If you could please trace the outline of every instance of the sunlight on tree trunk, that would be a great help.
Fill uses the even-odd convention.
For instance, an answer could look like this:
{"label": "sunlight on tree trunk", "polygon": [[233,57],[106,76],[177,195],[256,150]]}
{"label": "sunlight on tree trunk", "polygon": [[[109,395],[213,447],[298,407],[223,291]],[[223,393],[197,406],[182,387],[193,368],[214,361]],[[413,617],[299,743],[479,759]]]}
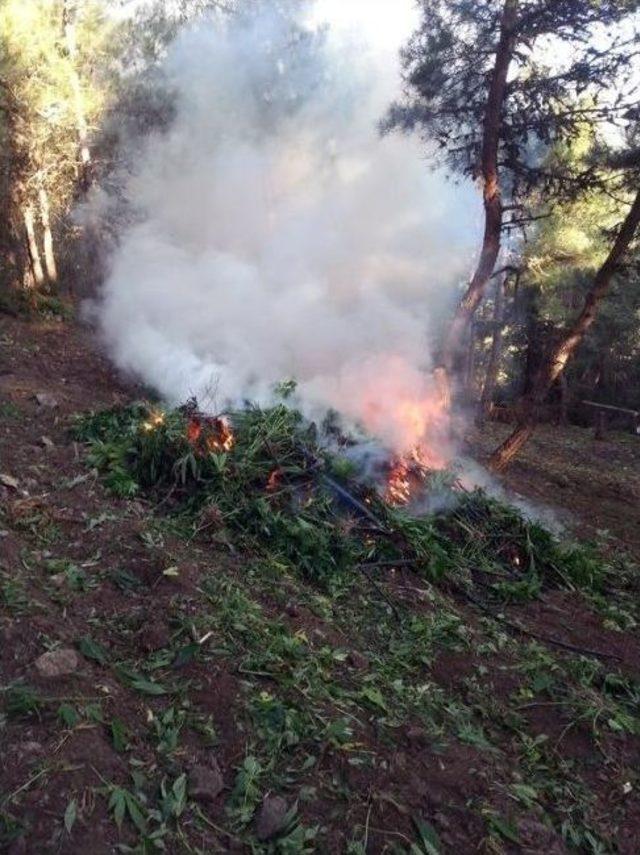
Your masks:
{"label": "sunlight on tree trunk", "polygon": [[490,463],[491,468],[497,472],[504,471],[518,454],[533,434],[535,429],[534,417],[530,417],[529,420],[518,425],[516,429],[499,448],[492,457]]}
{"label": "sunlight on tree trunk", "polygon": [[28,253],[30,262],[31,271],[33,275],[33,284],[37,289],[43,285],[45,277],[38,245],[35,232],[35,221],[34,210],[30,204],[23,209],[23,215],[27,238]]}
{"label": "sunlight on tree trunk", "polygon": [[50,220],[50,209],[48,196],[43,186],[39,190],[40,214],[43,227],[43,241],[45,261],[47,276],[51,283],[56,283],[58,278],[56,261],[54,251],[54,246]]}

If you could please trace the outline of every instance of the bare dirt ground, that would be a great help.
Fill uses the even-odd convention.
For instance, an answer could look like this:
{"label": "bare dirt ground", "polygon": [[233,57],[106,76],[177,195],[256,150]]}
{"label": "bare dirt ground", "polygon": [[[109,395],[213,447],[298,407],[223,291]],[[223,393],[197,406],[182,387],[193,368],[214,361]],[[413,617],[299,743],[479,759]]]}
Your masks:
{"label": "bare dirt ground", "polygon": [[[250,557],[187,535],[144,499],[120,500],[107,493],[69,433],[73,414],[130,400],[136,394],[95,350],[91,332],[76,325],[0,319],[0,626],[0,849],[11,853],[214,852],[531,852],[640,852],[640,640],[633,613],[603,610],[577,592],[549,591],[536,601],[505,608],[507,620],[522,620],[535,635],[604,654],[596,658],[509,631],[508,625],[407,574],[380,579],[373,589],[363,580],[331,595],[274,568],[256,567]],[[616,436],[597,444],[584,430],[544,428],[506,479],[524,497],[568,510],[577,534],[610,539],[610,549],[640,555],[640,439]],[[488,450],[506,428],[491,426],[489,433],[472,439],[477,450]],[[375,593],[382,589],[402,610],[401,621]]]}
{"label": "bare dirt ground", "polygon": [[[554,425],[541,425],[521,455],[503,478],[504,484],[534,502],[545,504],[558,511],[559,516],[570,528],[588,538],[601,539],[610,536],[614,543],[640,558],[640,436],[629,433],[609,432],[604,440],[595,440],[593,430],[576,427],[561,427]],[[509,426],[490,422],[482,433],[472,432],[468,439],[479,460],[485,458],[510,432]]]}

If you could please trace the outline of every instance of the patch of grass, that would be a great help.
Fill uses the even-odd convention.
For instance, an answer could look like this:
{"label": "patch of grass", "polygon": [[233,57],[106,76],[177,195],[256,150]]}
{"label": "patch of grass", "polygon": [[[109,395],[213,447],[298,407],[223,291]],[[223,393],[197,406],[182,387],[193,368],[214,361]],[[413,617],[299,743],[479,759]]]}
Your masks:
{"label": "patch of grass", "polygon": [[47,318],[51,318],[63,321],[71,321],[75,316],[75,309],[73,304],[54,294],[37,294],[35,297],[35,303],[34,310],[41,316]]}
{"label": "patch of grass", "polygon": [[75,697],[50,697],[45,695],[38,689],[22,681],[16,681],[0,688],[0,699],[2,703],[2,709],[9,720],[27,719],[35,716],[39,718],[57,719],[59,723],[68,727],[73,727],[81,720],[103,723],[103,717],[100,703],[81,696]]}
{"label": "patch of grass", "polygon": [[16,405],[11,402],[2,402],[0,405],[0,418],[5,419],[11,419],[16,420],[20,418],[22,414],[20,410]]}
{"label": "patch of grass", "polygon": [[152,714],[150,724],[158,753],[165,755],[172,755],[178,748],[180,734],[187,721],[188,713],[187,709],[171,706],[157,714]]}
{"label": "patch of grass", "polygon": [[61,540],[63,536],[60,528],[51,518],[46,509],[34,507],[13,520],[13,525],[16,530],[29,534],[33,542],[41,546],[51,546]]}
{"label": "patch of grass", "polygon": [[9,572],[0,571],[0,604],[6,608],[7,612],[13,616],[19,616],[28,614],[32,610],[33,604],[28,594],[24,580]]}
{"label": "patch of grass", "polygon": [[26,831],[25,826],[17,819],[9,813],[4,811],[0,811],[0,845],[9,849],[12,843],[18,840],[25,835]]}
{"label": "patch of grass", "polygon": [[0,292],[0,312],[14,316],[32,317],[37,316],[67,321],[72,319],[75,315],[75,310],[72,304],[55,294],[50,294],[23,289],[10,289],[2,288]]}
{"label": "patch of grass", "polygon": [[67,559],[60,558],[58,559],[46,559],[44,562],[44,567],[50,578],[55,578],[60,586],[64,585],[65,590],[75,593],[84,593],[98,585],[100,581],[94,576],[89,574],[85,568]]}
{"label": "patch of grass", "polygon": [[6,715],[10,718],[19,718],[34,715],[39,715],[46,704],[46,700],[42,696],[37,690],[21,682],[16,682],[3,689],[2,694],[3,709]]}

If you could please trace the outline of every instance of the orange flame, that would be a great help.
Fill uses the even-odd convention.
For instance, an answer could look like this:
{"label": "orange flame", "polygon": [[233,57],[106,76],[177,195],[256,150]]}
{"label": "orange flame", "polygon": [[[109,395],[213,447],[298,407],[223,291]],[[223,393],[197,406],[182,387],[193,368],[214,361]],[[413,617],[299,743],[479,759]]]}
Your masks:
{"label": "orange flame", "polygon": [[193,445],[198,441],[201,435],[202,431],[202,427],[199,421],[195,419],[190,419],[187,426],[187,438],[189,442]]}
{"label": "orange flame", "polygon": [[382,353],[359,364],[346,366],[337,386],[330,391],[335,408],[362,425],[368,434],[378,439],[392,452],[398,456],[411,456],[414,450],[432,467],[446,466],[449,455],[447,438],[449,418],[448,391],[438,372],[429,373],[416,367],[413,363],[399,354]]}
{"label": "orange flame", "polygon": [[235,438],[231,426],[227,420],[219,417],[213,417],[194,415],[189,420],[186,431],[187,439],[199,454],[229,452],[235,444]]}
{"label": "orange flame", "polygon": [[388,477],[384,496],[386,501],[393,505],[406,505],[410,503],[414,494],[423,485],[430,470],[443,468],[444,464],[440,465],[440,458],[429,457],[427,450],[420,448],[415,448],[410,454],[396,458],[391,467]]}
{"label": "orange flame", "polygon": [[411,486],[409,476],[409,465],[405,458],[399,458],[393,464],[389,473],[384,496],[386,501],[390,504],[395,505],[404,505],[408,504],[411,498]]}
{"label": "orange flame", "polygon": [[377,395],[369,393],[364,410],[364,425],[375,435],[389,438],[389,445],[395,453],[384,493],[385,499],[393,505],[406,505],[424,484],[429,471],[445,469],[450,459],[450,411],[448,389],[437,374],[431,377],[412,373],[401,358],[390,357],[384,364],[381,374],[381,392]]}
{"label": "orange flame", "polygon": [[213,419],[215,432],[209,434],[206,438],[206,446],[208,451],[213,453],[230,451],[233,447],[235,443],[235,438],[232,430],[229,424],[226,420],[219,418]]}

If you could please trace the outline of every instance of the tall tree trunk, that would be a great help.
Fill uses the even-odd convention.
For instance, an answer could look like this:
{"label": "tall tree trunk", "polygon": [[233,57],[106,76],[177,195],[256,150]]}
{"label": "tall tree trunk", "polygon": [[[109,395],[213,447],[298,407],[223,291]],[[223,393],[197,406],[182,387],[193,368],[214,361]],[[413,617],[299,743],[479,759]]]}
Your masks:
{"label": "tall tree trunk", "polygon": [[36,288],[40,288],[44,284],[45,277],[35,231],[35,219],[33,207],[29,204],[23,208],[23,216],[27,239],[27,245],[31,271],[33,276],[33,284]]}
{"label": "tall tree trunk", "polygon": [[[15,208],[15,199],[10,192],[9,198],[5,200],[5,211],[3,216],[0,220],[0,256],[4,261],[0,270],[0,286],[5,285],[14,290],[25,286],[25,259],[24,220],[20,211]],[[16,215],[19,211],[20,215],[19,220]]]}
{"label": "tall tree trunk", "polygon": [[583,308],[573,324],[551,351],[540,370],[531,393],[523,401],[522,414],[515,431],[499,446],[491,457],[490,464],[493,469],[500,471],[507,467],[526,443],[534,431],[538,407],[543,402],[551,387],[558,379],[594,321],[600,304],[610,288],[612,280],[632,241],[640,225],[640,191],[639,190],[613,245],[607,258],[595,276],[592,286],[585,300]]}
{"label": "tall tree trunk", "polygon": [[504,298],[506,282],[506,277],[498,279],[496,287],[493,336],[491,350],[488,364],[478,413],[477,422],[479,426],[483,426],[486,419],[490,413],[493,402],[502,353],[502,346],[504,319]]}
{"label": "tall tree trunk", "polygon": [[58,278],[53,239],[50,220],[50,209],[48,195],[43,186],[39,190],[40,215],[43,227],[43,241],[45,261],[47,276],[50,283],[56,283]]}
{"label": "tall tree trunk", "polygon": [[457,362],[465,333],[484,295],[488,283],[494,271],[501,247],[501,236],[503,220],[503,209],[498,162],[501,133],[508,74],[516,43],[516,29],[519,0],[504,0],[500,34],[487,102],[484,122],[481,169],[482,173],[485,216],[485,226],[482,248],[477,268],[464,296],[460,302],[447,332],[440,357],[440,368],[449,381]]}
{"label": "tall tree trunk", "polygon": [[528,284],[521,293],[521,311],[525,313],[526,344],[524,374],[521,395],[525,397],[532,391],[536,375],[539,370],[544,354],[543,342],[547,336],[544,330],[544,324],[540,322],[539,301],[539,288]]}
{"label": "tall tree trunk", "polygon": [[476,350],[477,334],[476,325],[472,323],[468,329],[466,352],[464,363],[463,383],[465,392],[466,401],[470,404],[475,400],[476,390]]}
{"label": "tall tree trunk", "polygon": [[89,145],[89,134],[82,95],[82,90],[79,76],[76,69],[77,51],[76,25],[75,21],[76,11],[76,0],[65,0],[63,7],[63,27],[65,43],[71,65],[71,82],[74,98],[74,105],[76,117],[76,130],[78,138],[80,165],[80,182],[83,190],[87,190],[91,182],[91,170],[92,160]]}

